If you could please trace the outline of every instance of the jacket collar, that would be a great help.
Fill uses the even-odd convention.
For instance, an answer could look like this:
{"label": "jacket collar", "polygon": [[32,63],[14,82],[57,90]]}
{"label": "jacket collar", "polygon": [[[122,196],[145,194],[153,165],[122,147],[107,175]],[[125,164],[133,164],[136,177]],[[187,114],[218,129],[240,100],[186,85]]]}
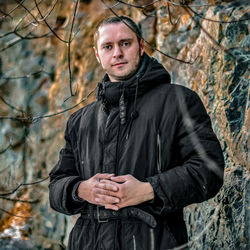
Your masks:
{"label": "jacket collar", "polygon": [[160,84],[166,84],[170,83],[170,75],[162,65],[154,58],[150,57],[145,53],[144,53],[139,67],[137,73],[129,79],[125,81],[121,82],[110,82],[107,73],[104,77],[102,82],[98,84],[97,100],[101,100],[105,104],[114,105],[118,103],[123,94],[125,99],[129,99],[135,97],[135,95],[140,96],[152,88]]}

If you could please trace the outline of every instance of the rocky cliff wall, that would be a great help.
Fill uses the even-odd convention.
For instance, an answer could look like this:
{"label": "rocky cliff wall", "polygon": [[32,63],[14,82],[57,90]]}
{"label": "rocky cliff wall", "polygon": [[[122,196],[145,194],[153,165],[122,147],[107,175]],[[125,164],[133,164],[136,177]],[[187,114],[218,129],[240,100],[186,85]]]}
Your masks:
{"label": "rocky cliff wall", "polygon": [[[148,53],[161,61],[172,75],[172,81],[193,89],[199,94],[211,118],[214,130],[222,145],[226,164],[225,175],[225,182],[220,192],[215,198],[201,204],[195,204],[185,208],[185,218],[189,232],[191,249],[249,249],[249,223],[249,144],[249,34],[248,17],[249,5],[247,1],[228,1],[221,3],[213,1],[206,1],[210,6],[201,6],[205,1],[182,1],[193,7],[181,6],[164,1],[157,2],[153,5],[148,5],[151,0],[129,1],[136,5],[147,5],[144,9],[118,4],[113,7],[116,12],[131,16],[141,25],[144,38],[152,45],[147,47]],[[24,17],[26,10],[22,5],[13,11],[14,18],[7,17],[0,19],[0,94],[1,98],[0,115],[0,166],[1,178],[0,189],[2,194],[17,187],[21,183],[29,183],[46,178],[49,172],[58,159],[58,153],[64,142],[63,135],[66,121],[70,114],[82,106],[95,100],[94,93],[85,100],[86,96],[94,90],[103,73],[94,57],[92,40],[95,24],[111,12],[98,0],[79,2],[73,33],[75,37],[70,46],[71,50],[72,91],[78,90],[77,95],[68,99],[70,95],[68,65],[68,48],[67,43],[60,41],[69,39],[74,6],[70,1],[63,1],[56,4],[54,9],[50,10],[53,3],[45,1],[38,5],[44,15],[48,14],[47,23],[56,29],[57,37],[52,34],[34,6],[34,1],[26,1],[25,7],[30,9],[35,18],[30,14]],[[65,217],[51,210],[48,203],[48,180],[34,185],[24,186],[7,198],[34,201],[29,203],[10,201],[0,197],[1,220],[0,225],[1,249],[8,246],[14,249],[61,249],[67,242],[67,237],[75,219],[74,217]],[[3,15],[13,10],[16,5],[15,1],[0,5]],[[79,103],[79,105],[67,112],[46,118],[39,116],[55,114]],[[167,56],[193,62],[192,64],[181,63]],[[47,34],[44,38],[28,39],[32,36]],[[18,32],[12,32],[23,16]],[[18,41],[21,35],[27,38]],[[116,2],[108,1],[109,6]],[[12,213],[21,217],[12,217]]]}

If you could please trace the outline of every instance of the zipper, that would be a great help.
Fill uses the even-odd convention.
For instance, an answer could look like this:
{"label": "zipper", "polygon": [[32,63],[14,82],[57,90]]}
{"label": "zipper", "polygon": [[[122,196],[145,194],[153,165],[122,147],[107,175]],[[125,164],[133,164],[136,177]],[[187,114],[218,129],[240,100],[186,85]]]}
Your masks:
{"label": "zipper", "polygon": [[[118,129],[117,140],[116,155],[115,171],[114,172],[116,177],[117,175],[118,169],[119,157],[120,141],[120,129],[121,125],[119,120],[118,125]],[[115,236],[114,249],[117,249],[117,242],[118,220],[116,220],[115,223]],[[118,115],[118,119],[120,119],[119,114]]]}
{"label": "zipper", "polygon": [[117,174],[117,169],[119,161],[119,157],[120,143],[120,128],[121,126],[119,121],[118,129],[118,133],[117,138],[118,136],[117,141],[116,153],[116,157],[115,172],[115,177]]}
{"label": "zipper", "polygon": [[136,250],[136,244],[135,235],[133,235],[133,250]]}
{"label": "zipper", "polygon": [[159,132],[158,130],[157,137],[157,172],[160,173],[161,173],[161,168],[162,170],[161,165],[161,141]]}
{"label": "zipper", "polygon": [[155,242],[154,229],[152,228],[150,228],[150,250],[155,250]]}

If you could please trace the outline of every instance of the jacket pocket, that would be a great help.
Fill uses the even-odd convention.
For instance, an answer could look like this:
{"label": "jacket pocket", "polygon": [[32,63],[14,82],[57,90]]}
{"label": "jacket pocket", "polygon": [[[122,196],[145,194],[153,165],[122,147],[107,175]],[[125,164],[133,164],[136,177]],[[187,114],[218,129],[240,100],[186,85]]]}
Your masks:
{"label": "jacket pocket", "polygon": [[91,222],[91,220],[84,220],[80,217],[79,217],[70,234],[69,239],[68,246],[67,250],[92,250],[94,249],[95,233],[94,226]]}

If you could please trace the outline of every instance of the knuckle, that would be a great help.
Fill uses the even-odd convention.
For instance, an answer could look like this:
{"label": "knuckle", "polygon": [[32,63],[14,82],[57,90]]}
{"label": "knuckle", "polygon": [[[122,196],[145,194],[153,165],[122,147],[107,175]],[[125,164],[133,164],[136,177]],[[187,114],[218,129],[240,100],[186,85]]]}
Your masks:
{"label": "knuckle", "polygon": [[120,191],[121,195],[123,195],[125,191],[125,187],[122,185],[121,184]]}
{"label": "knuckle", "polygon": [[112,203],[116,203],[116,199],[118,199],[113,197],[111,198],[110,199],[111,204]]}

